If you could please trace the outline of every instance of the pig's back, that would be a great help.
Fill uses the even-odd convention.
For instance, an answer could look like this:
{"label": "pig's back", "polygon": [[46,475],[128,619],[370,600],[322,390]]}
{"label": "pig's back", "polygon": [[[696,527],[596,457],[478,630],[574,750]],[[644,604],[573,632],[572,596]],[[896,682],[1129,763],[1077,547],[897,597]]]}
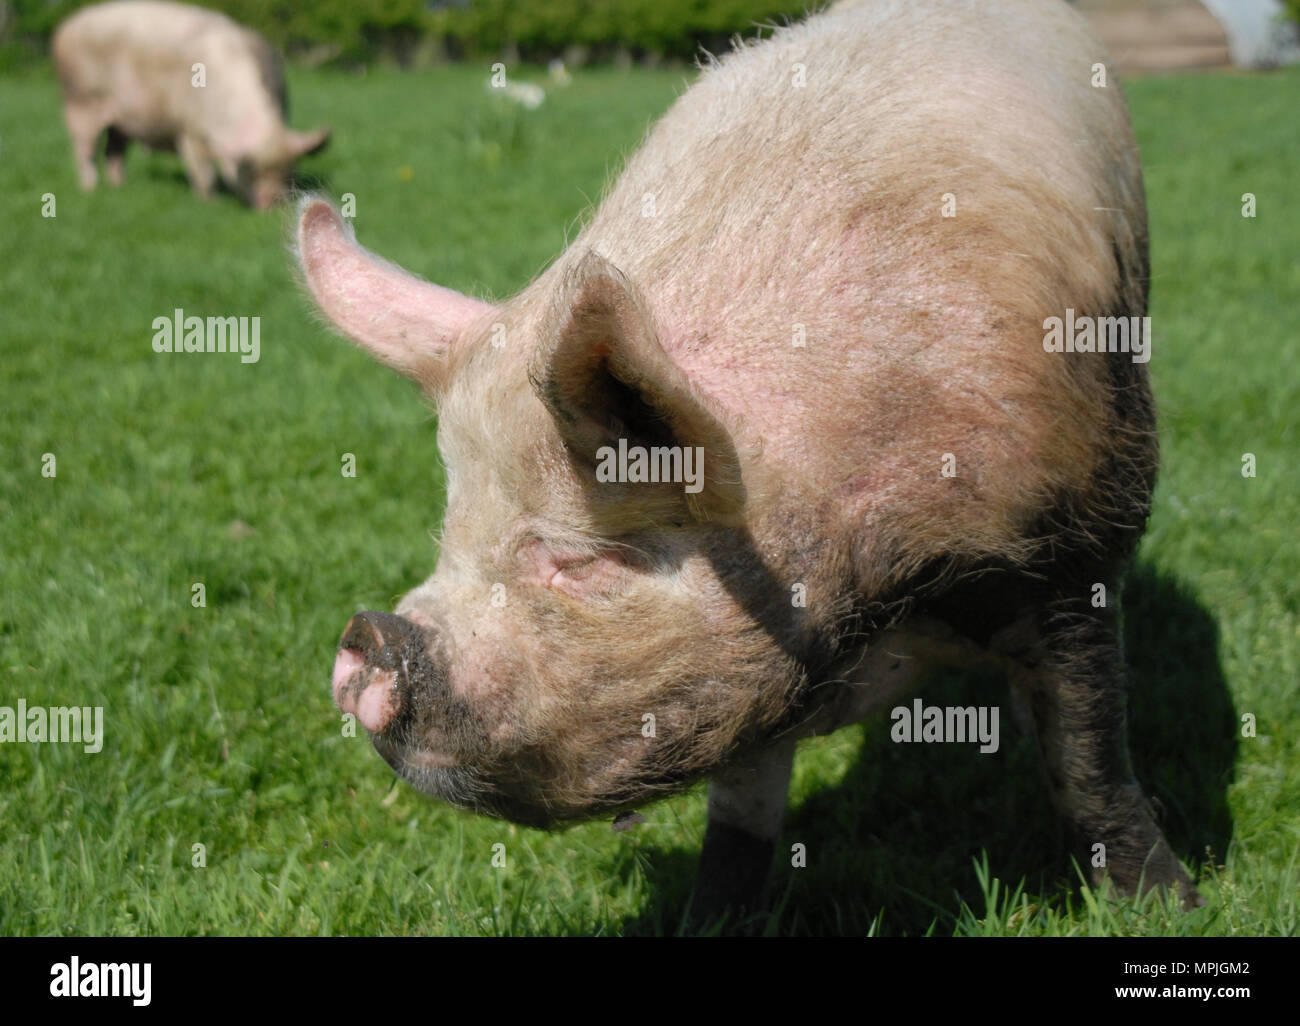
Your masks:
{"label": "pig's back", "polygon": [[[1068,307],[1103,314],[1144,301],[1144,293],[1116,294],[1118,258],[1130,274],[1145,275],[1145,222],[1138,164],[1118,87],[1092,88],[1093,65],[1106,59],[1099,43],[1065,4],[1007,0],[964,2],[860,0],[725,58],[684,95],[651,134],[574,249],[596,248],[641,285],[661,323],[665,347],[732,418],[742,442],[761,445],[785,489],[798,480],[845,496],[853,514],[882,519],[920,503],[942,520],[933,500],[942,453],[959,453],[958,473],[974,494],[953,497],[952,532],[1006,534],[1046,493],[1085,486],[1095,464],[1095,433],[1106,421],[1104,360],[1084,369],[1042,349],[1043,319]],[[957,216],[942,216],[949,194]]]}

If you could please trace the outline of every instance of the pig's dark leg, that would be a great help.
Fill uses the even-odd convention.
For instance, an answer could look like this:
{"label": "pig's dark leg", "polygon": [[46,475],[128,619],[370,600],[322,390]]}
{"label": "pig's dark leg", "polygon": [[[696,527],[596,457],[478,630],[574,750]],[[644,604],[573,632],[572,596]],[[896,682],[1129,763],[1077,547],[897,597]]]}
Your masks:
{"label": "pig's dark leg", "polygon": [[109,126],[107,134],[105,172],[106,178],[111,185],[120,186],[124,180],[124,157],[128,141],[128,137],[115,127]]}
{"label": "pig's dark leg", "polygon": [[[1176,887],[1188,906],[1202,902],[1161,832],[1132,771],[1126,739],[1126,673],[1121,654],[1117,618],[1111,608],[1092,608],[1089,584],[1049,601],[1040,622],[1042,660],[1028,673],[1031,709],[1049,783],[1058,806],[1073,828],[1082,865],[1091,867],[1094,883],[1107,875],[1122,893],[1131,895],[1157,887]],[[1101,859],[1095,845],[1104,845],[1104,868],[1093,864]]]}
{"label": "pig's dark leg", "polygon": [[688,922],[692,928],[699,929],[727,914],[731,923],[759,909],[783,818],[795,746],[793,738],[787,738],[728,765],[710,781],[708,823]]}

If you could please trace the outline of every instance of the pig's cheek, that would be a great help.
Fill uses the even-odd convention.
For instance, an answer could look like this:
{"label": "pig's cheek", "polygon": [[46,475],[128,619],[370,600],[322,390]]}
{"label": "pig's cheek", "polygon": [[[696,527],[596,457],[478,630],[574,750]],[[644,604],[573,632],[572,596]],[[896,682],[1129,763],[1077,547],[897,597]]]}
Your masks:
{"label": "pig's cheek", "polygon": [[534,693],[528,664],[513,651],[519,642],[518,638],[498,638],[480,631],[464,646],[457,649],[459,654],[450,668],[449,681],[453,692],[473,710],[475,718],[493,743],[507,747],[523,725],[531,721],[533,711],[528,697]]}
{"label": "pig's cheek", "polygon": [[521,663],[503,654],[511,640],[498,638],[481,630],[458,649],[459,657],[453,662],[449,676],[452,689],[461,698],[483,712],[501,706],[518,687],[518,681],[523,671]]}

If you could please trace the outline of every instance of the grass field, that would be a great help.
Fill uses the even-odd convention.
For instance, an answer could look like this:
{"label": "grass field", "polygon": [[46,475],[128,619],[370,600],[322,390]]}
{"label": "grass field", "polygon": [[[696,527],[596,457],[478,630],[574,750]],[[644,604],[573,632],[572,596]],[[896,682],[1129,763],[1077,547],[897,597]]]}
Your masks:
{"label": "grass field", "polygon": [[[286,245],[287,214],[256,215],[228,196],[197,202],[173,156],[132,149],[124,189],[78,192],[52,77],[41,71],[0,81],[0,517],[0,704],[104,706],[106,741],[97,755],[73,745],[0,744],[0,934],[654,934],[678,930],[704,827],[703,788],[645,810],[646,823],[623,834],[601,821],[549,835],[455,812],[395,782],[366,740],[343,737],[327,683],[340,628],[357,608],[386,609],[431,571],[443,495],[432,414],[413,388],[321,329],[295,284]],[[1225,75],[1138,80],[1127,87],[1147,171],[1153,245],[1154,380],[1162,419],[1163,464],[1155,512],[1126,601],[1135,763],[1178,854],[1198,871],[1208,906],[1189,914],[1080,889],[1027,737],[1011,731],[993,757],[959,745],[893,746],[881,721],[805,743],[798,758],[783,844],[807,844],[807,869],[778,868],[772,934],[1296,934],[1300,888],[1300,544],[1298,327],[1300,216],[1295,197],[1297,72],[1264,77]],[[519,288],[564,247],[583,211],[685,80],[685,73],[586,71],[534,112],[503,106],[485,90],[482,69],[446,68],[424,72],[296,73],[291,80],[295,126],[333,123],[334,147],[303,165],[332,194],[354,193],[360,242],[431,280],[499,298]],[[261,358],[155,355],[150,322],[180,306],[188,313],[261,316]],[[1005,702],[1005,685],[985,678],[927,688],[929,702]],[[357,477],[340,475],[341,454],[356,454]],[[56,195],[57,217],[41,217],[42,194]],[[1242,454],[1254,453],[1258,476],[1242,477]],[[1257,217],[1240,216],[1246,192],[1257,196]],[[194,582],[206,586],[206,608],[190,604]],[[42,477],[44,453],[56,455],[57,477]],[[496,843],[506,845],[506,868],[491,866]],[[1242,715],[1255,716],[1256,737],[1242,737]]]}

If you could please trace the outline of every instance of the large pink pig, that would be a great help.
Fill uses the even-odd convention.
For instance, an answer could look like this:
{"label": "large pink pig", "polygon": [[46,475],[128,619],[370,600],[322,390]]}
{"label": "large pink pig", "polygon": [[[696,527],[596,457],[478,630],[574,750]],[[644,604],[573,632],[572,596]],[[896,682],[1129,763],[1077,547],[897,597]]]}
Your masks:
{"label": "large pink pig", "polygon": [[[1081,18],[1061,2],[866,0],[842,4],[710,64],[655,128],[573,245],[517,297],[493,304],[418,280],[362,249],[328,202],[304,203],[297,242],[308,288],[337,329],[416,382],[436,404],[449,492],[437,571],[389,612],[358,613],[344,631],[334,670],[335,699],[368,729],[380,754],[415,786],[461,806],[539,826],[628,809],[712,777],[697,911],[753,906],[777,840],[796,740],[898,705],[935,665],[987,661],[1005,670],[1035,722],[1050,785],[1081,846],[1124,891],[1166,884],[1197,900],[1130,769],[1115,595],[1147,517],[1158,452],[1146,368],[1147,227],[1139,160],[1118,86],[1099,77],[1107,58]],[[1098,321],[1091,345],[1073,327]]]}
{"label": "large pink pig", "polygon": [[125,146],[133,138],[155,149],[177,149],[195,191],[207,198],[218,178],[257,208],[265,209],[284,193],[298,158],[321,149],[329,139],[328,128],[302,134],[286,128],[283,74],[279,56],[263,37],[216,11],[157,0],[123,0],[80,9],[60,24],[52,40],[52,54],[64,93],[64,111],[82,187],[89,189],[97,183],[96,150],[100,136],[107,132],[106,174],[112,184],[122,183]]}

